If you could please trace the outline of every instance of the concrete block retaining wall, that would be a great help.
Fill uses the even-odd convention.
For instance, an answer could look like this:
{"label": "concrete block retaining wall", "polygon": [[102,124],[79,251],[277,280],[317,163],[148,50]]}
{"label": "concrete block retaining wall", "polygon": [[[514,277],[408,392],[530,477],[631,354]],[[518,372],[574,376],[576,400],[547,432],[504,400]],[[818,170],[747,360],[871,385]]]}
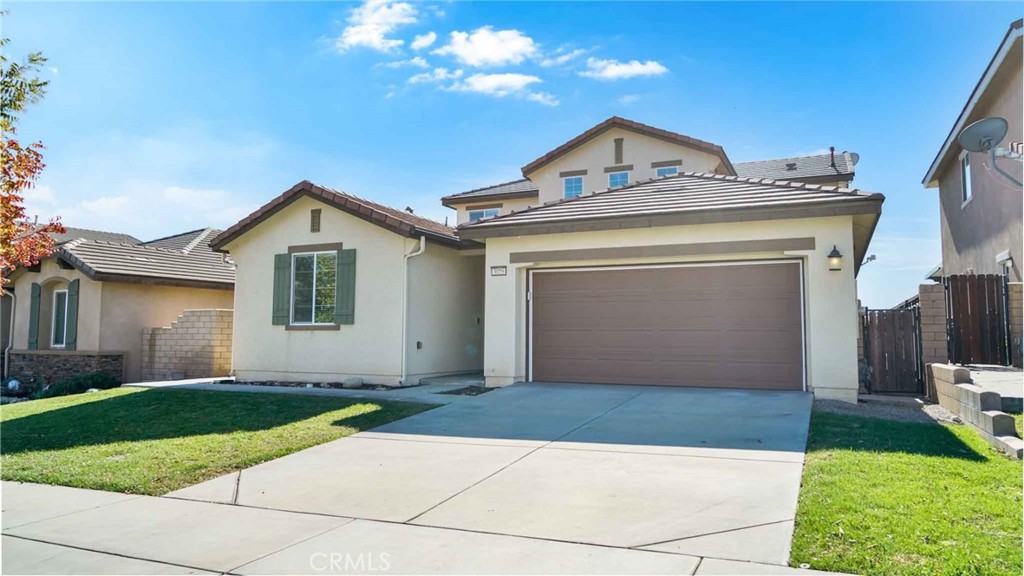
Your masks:
{"label": "concrete block retaining wall", "polygon": [[145,329],[142,335],[142,379],[146,381],[225,376],[231,374],[231,354],[233,311],[224,309],[185,310],[171,326]]}
{"label": "concrete block retaining wall", "polygon": [[1016,436],[1013,418],[1000,410],[1002,399],[998,393],[985,390],[973,384],[968,369],[946,364],[927,364],[926,369],[927,389],[929,396],[944,408],[960,417],[962,421],[978,430],[987,441],[998,449],[1020,459],[1024,450],[1024,441]]}
{"label": "concrete block retaining wall", "polygon": [[1024,283],[1008,283],[1008,310],[1009,316],[1012,358],[1012,364],[1017,367],[1024,367]]}
{"label": "concrete block retaining wall", "polygon": [[945,287],[941,284],[921,284],[919,288],[920,316],[920,324],[922,344],[922,360],[924,364],[935,363],[946,363],[948,359],[945,292]]}

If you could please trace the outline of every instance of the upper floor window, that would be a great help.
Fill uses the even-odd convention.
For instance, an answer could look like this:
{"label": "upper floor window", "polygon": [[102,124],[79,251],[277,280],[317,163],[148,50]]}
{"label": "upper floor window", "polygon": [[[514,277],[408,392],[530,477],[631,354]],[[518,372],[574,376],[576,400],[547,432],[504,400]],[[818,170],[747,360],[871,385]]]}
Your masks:
{"label": "upper floor window", "polygon": [[66,344],[67,309],[68,295],[68,290],[55,290],[53,293],[53,308],[51,332],[51,346],[54,348],[64,348]]}
{"label": "upper floor window", "polygon": [[568,198],[580,196],[583,192],[583,176],[575,176],[573,177],[567,177],[563,179],[564,198]]}
{"label": "upper floor window", "polygon": [[671,166],[669,167],[656,168],[656,175],[660,178],[674,175],[678,174],[678,166]]}
{"label": "upper floor window", "polygon": [[337,273],[337,251],[328,252],[298,253],[293,255],[292,267],[291,324],[333,324],[335,320],[335,308]]}
{"label": "upper floor window", "polygon": [[493,209],[473,210],[469,211],[469,221],[476,221],[485,218],[496,217],[499,213],[498,207]]}
{"label": "upper floor window", "polygon": [[967,203],[972,197],[971,171],[970,166],[970,154],[966,151],[964,151],[960,159],[961,175],[962,205]]}
{"label": "upper floor window", "polygon": [[609,173],[609,187],[616,187],[626,185],[629,181],[629,172],[615,172]]}

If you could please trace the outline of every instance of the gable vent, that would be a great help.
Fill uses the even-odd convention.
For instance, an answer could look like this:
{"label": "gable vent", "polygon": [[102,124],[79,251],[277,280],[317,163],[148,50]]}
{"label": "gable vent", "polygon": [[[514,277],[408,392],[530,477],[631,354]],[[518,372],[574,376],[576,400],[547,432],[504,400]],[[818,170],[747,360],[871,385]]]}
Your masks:
{"label": "gable vent", "polygon": [[316,233],[320,232],[321,226],[321,209],[317,208],[318,209],[312,209],[310,215],[310,232]]}

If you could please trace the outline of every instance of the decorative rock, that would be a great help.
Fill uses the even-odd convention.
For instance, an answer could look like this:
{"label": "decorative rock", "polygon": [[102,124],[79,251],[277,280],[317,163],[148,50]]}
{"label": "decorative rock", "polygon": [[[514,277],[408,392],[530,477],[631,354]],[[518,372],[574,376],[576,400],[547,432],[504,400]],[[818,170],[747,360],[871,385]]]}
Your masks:
{"label": "decorative rock", "polygon": [[342,383],[342,387],[347,389],[360,388],[364,383],[363,379],[358,377],[346,378]]}
{"label": "decorative rock", "polygon": [[91,388],[87,390],[86,389],[86,393],[93,393],[100,392],[100,390],[96,388]]}

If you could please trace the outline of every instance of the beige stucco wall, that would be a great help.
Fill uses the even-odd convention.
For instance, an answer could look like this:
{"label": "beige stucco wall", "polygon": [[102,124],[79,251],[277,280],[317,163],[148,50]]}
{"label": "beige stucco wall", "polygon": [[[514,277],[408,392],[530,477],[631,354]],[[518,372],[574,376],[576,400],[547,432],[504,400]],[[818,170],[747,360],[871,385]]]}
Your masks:
{"label": "beige stucco wall", "polygon": [[[1009,272],[1009,280],[1018,282],[1024,279],[1024,227],[1021,216],[1024,209],[1024,196],[1020,187],[1014,185],[992,169],[989,155],[982,153],[970,153],[972,199],[963,204],[959,158],[962,150],[955,141],[949,155],[937,173],[939,183],[943,274],[1002,274],[1002,269],[995,259],[999,253],[1009,250],[1014,263]],[[1021,40],[1018,40],[968,119],[968,124],[985,117],[998,116],[1008,119],[1009,133],[1000,145],[1008,148],[1011,142],[1024,142],[1024,80],[1022,76]],[[1022,176],[1022,163],[1000,158],[999,166],[1020,180]]]}
{"label": "beige stucco wall", "polygon": [[456,211],[456,223],[461,224],[469,221],[469,212],[480,208],[476,207],[499,208],[499,214],[506,214],[511,211],[518,211],[529,207],[529,206],[537,204],[537,197],[530,198],[517,198],[501,200],[493,200],[477,201],[464,204],[453,204],[452,206]]}
{"label": "beige stucco wall", "polygon": [[715,172],[721,163],[718,157],[698,150],[619,128],[612,128],[554,161],[527,175],[540,189],[539,204],[563,198],[563,179],[559,175],[562,171],[587,170],[587,174],[584,178],[584,193],[608,189],[608,176],[604,171],[605,167],[615,166],[614,143],[615,138],[624,138],[623,157],[622,165],[632,164],[634,169],[630,173],[630,183],[656,177],[656,169],[651,167],[651,162],[682,160],[680,171]]}
{"label": "beige stucco wall", "polygon": [[[142,345],[143,333],[146,329],[171,325],[185,309],[200,309],[231,308],[233,301],[232,291],[123,283],[119,282],[104,282],[101,299],[102,312],[99,325],[99,351],[125,351],[125,374],[127,383],[141,381]],[[83,326],[80,315],[79,330]]]}
{"label": "beige stucco wall", "polygon": [[[808,237],[817,239],[814,251],[744,254],[697,258],[657,258],[543,263],[543,267],[619,265],[792,257],[804,260],[806,353],[807,383],[818,397],[855,402],[858,383],[857,354],[857,297],[851,257],[853,253],[852,217],[841,217],[667,227],[487,239],[486,266],[508,266],[508,276],[486,276],[485,374],[488,386],[499,386],[525,380],[527,375],[527,270],[542,265],[510,264],[508,255],[513,252],[675,244]],[[828,271],[826,255],[835,244],[846,257],[843,271]]]}
{"label": "beige stucco wall", "polygon": [[41,261],[39,273],[20,269],[14,281],[16,300],[15,307],[16,311],[14,335],[14,349],[27,349],[29,325],[32,283],[40,283],[41,289],[39,320],[39,349],[48,349],[51,341],[52,305],[53,289],[67,289],[67,284],[76,279],[80,280],[77,338],[77,351],[99,351],[104,349],[100,347],[100,318],[102,307],[101,300],[106,284],[93,281],[77,270],[66,270],[59,267],[54,258],[49,258]]}
{"label": "beige stucco wall", "polygon": [[429,243],[425,252],[409,260],[409,323],[406,337],[408,370],[407,384],[415,384],[424,377],[455,373],[478,372],[483,368],[484,292],[484,258],[482,254],[468,255],[463,251]]}

